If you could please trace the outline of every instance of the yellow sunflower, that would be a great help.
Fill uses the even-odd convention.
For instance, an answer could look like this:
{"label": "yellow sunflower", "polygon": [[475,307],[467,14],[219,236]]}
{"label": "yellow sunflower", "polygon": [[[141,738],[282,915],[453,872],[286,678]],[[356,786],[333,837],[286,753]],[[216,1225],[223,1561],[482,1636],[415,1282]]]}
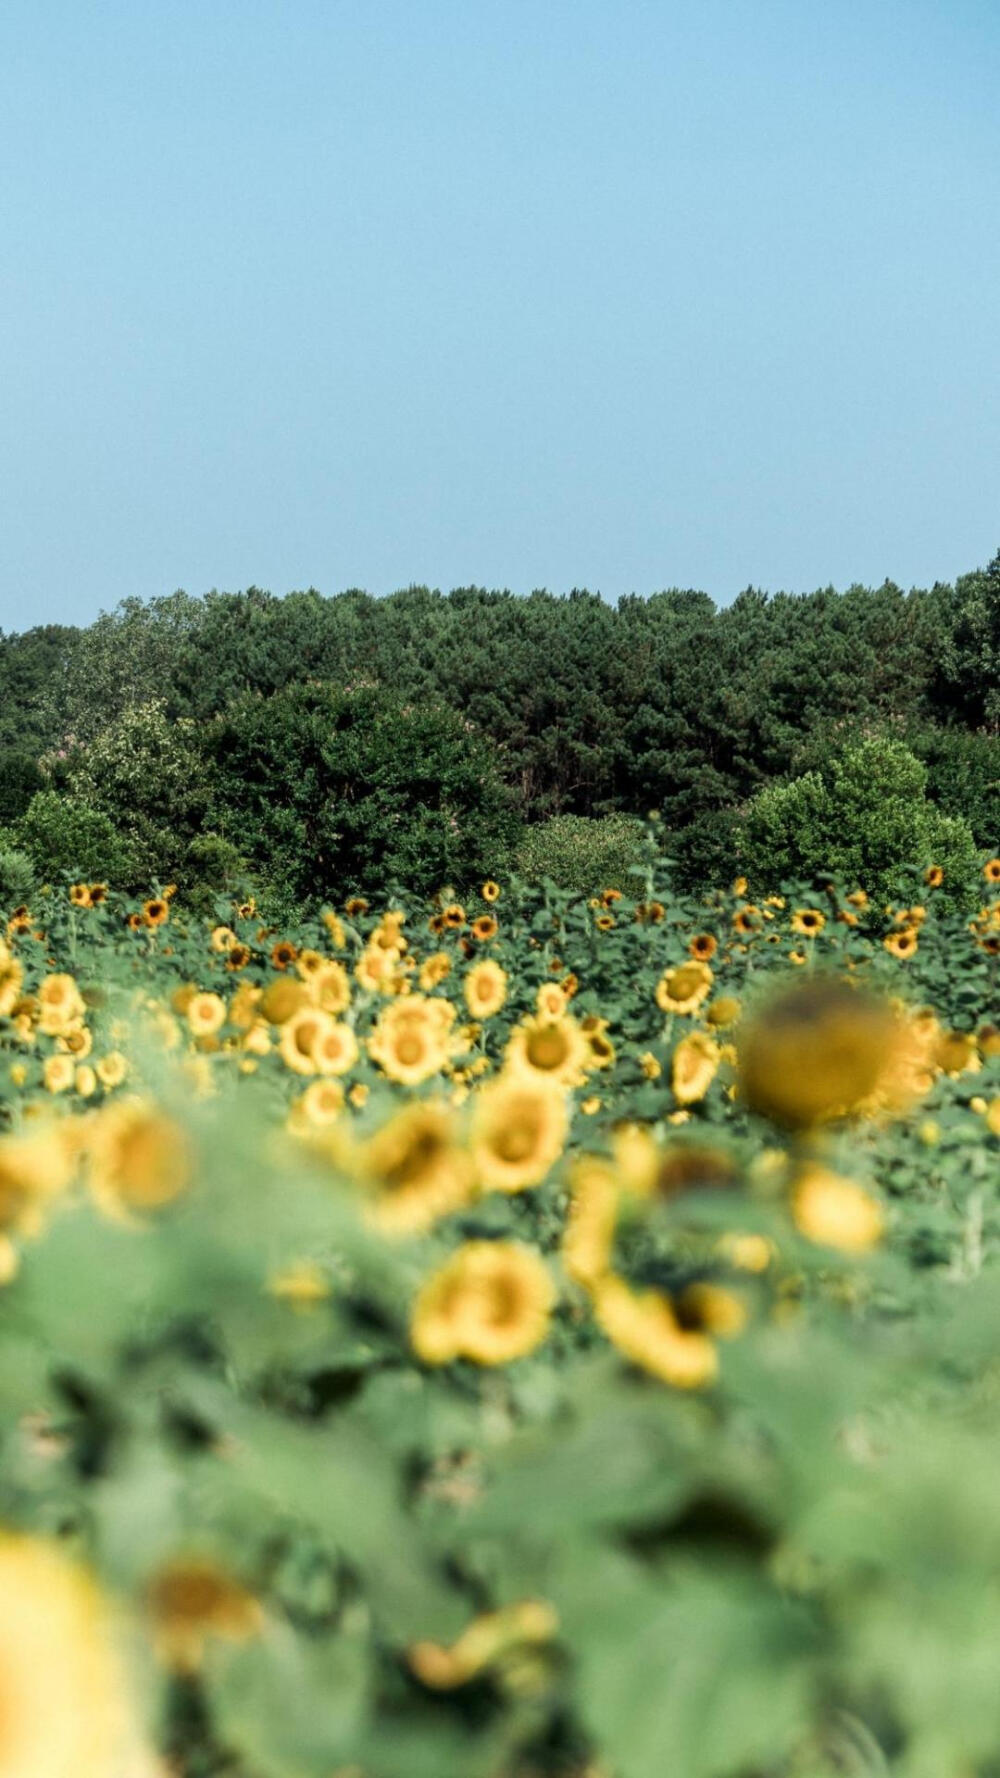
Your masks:
{"label": "yellow sunflower", "polygon": [[791,1201],[793,1218],[800,1231],[812,1242],[853,1254],[865,1253],[878,1242],[883,1231],[884,1217],[878,1202],[855,1181],[841,1177],[821,1165],[810,1163],[801,1169],[794,1182]]}
{"label": "yellow sunflower", "polygon": [[0,1537],[0,1587],[5,1605],[0,1620],[0,1695],[4,1699],[0,1743],[0,1778],[109,1778],[154,1771],[140,1747],[126,1695],[123,1675],[114,1651],[109,1617],[93,1582],[51,1542],[4,1533]]}
{"label": "yellow sunflower", "polygon": [[486,1188],[514,1192],[541,1183],[562,1152],[570,1123],[565,1094],[558,1086],[542,1076],[521,1070],[505,1073],[476,1092],[468,1144],[478,1184]]}
{"label": "yellow sunflower", "polygon": [[883,943],[885,949],[899,960],[907,960],[915,954],[918,948],[918,934],[912,927],[908,926],[891,932],[884,938]]}
{"label": "yellow sunflower", "polygon": [[995,884],[1000,883],[1000,857],[995,857],[986,862],[983,868],[983,877],[988,883]]}
{"label": "yellow sunflower", "polygon": [[422,1232],[442,1217],[464,1206],[472,1196],[473,1178],[469,1158],[459,1143],[455,1115],[447,1106],[431,1101],[414,1101],[389,1118],[361,1149],[357,1158],[358,1176],[370,1195],[372,1218],[387,1234],[406,1235]]}
{"label": "yellow sunflower", "polygon": [[500,887],[494,880],[490,879],[483,883],[480,894],[487,903],[495,903],[500,897]]}
{"label": "yellow sunflower", "polygon": [[89,1189],[102,1209],[115,1218],[128,1217],[130,1212],[156,1210],[176,1199],[191,1183],[193,1175],[192,1157],[186,1134],[180,1126],[150,1102],[139,1098],[117,1098],[101,1108],[87,1137],[85,1157]]}
{"label": "yellow sunflower", "polygon": [[462,1044],[451,1035],[457,1010],[449,1000],[413,994],[398,999],[383,1011],[368,1041],[369,1054],[387,1076],[401,1085],[411,1087],[418,1086],[443,1069]]}
{"label": "yellow sunflower", "polygon": [[713,1382],[718,1374],[718,1357],[713,1341],[702,1331],[684,1329],[668,1297],[655,1290],[634,1292],[623,1279],[610,1275],[599,1282],[594,1294],[595,1317],[609,1340],[628,1360],[671,1386],[688,1389],[702,1387]]}
{"label": "yellow sunflower", "polygon": [[826,916],[819,910],[812,908],[799,908],[793,912],[790,923],[791,930],[800,936],[809,937],[815,937],[822,931],[826,923]]}
{"label": "yellow sunflower", "polygon": [[212,992],[196,992],[188,998],[184,1011],[184,1016],[193,1035],[201,1038],[214,1036],[226,1022],[226,1005],[220,996]]}
{"label": "yellow sunflower", "polygon": [[39,1007],[38,1030],[46,1035],[57,1037],[84,1017],[86,1009],[82,995],[73,976],[66,973],[45,975],[38,989],[38,1001]]}
{"label": "yellow sunflower", "polygon": [[693,957],[690,961],[677,965],[665,971],[656,987],[655,996],[657,1004],[663,1012],[685,1015],[695,1012],[710,993],[714,979],[713,971],[705,961]]}
{"label": "yellow sunflower", "polygon": [[321,1037],[331,1029],[334,1021],[318,1007],[305,1005],[291,1015],[280,1027],[279,1050],[286,1067],[303,1076],[315,1075],[319,1070],[316,1051]]}
{"label": "yellow sunflower", "polygon": [[556,1019],[529,1016],[512,1030],[506,1050],[506,1062],[511,1069],[521,1070],[568,1088],[582,1083],[590,1058],[588,1042],[576,1020],[568,1013]]}
{"label": "yellow sunflower", "polygon": [[751,1109],[788,1128],[805,1128],[840,1116],[857,1115],[859,1106],[878,1090],[902,1057],[904,1033],[901,1020],[889,1004],[833,978],[797,983],[771,998],[742,1029],[739,1048],[740,1092]]}
{"label": "yellow sunflower", "polygon": [[24,977],[23,967],[19,960],[13,955],[5,942],[0,939],[0,1017],[10,1016],[21,995]]}
{"label": "yellow sunflower", "polygon": [[690,1105],[703,1099],[717,1072],[721,1059],[720,1049],[710,1037],[702,1031],[693,1031],[677,1044],[671,1060],[671,1083],[675,1098],[680,1105]]}
{"label": "yellow sunflower", "polygon": [[444,1265],[427,1279],[417,1295],[411,1318],[411,1341],[418,1356],[425,1364],[443,1364],[462,1357],[481,1365],[506,1364],[535,1350],[546,1337],[556,1292],[545,1264],[534,1250],[513,1242],[472,1241],[459,1248]]}
{"label": "yellow sunflower", "polygon": [[463,980],[463,994],[469,1011],[477,1020],[493,1016],[503,1007],[507,992],[507,975],[499,963],[491,959],[485,959],[471,967]]}

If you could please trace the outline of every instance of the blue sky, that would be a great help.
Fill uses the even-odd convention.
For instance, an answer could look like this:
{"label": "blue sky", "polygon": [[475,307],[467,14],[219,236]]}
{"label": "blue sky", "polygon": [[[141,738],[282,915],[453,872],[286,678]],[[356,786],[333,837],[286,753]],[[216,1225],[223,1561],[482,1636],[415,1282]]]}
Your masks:
{"label": "blue sky", "polygon": [[3,0],[0,28],[0,627],[87,619],[126,596],[258,585],[383,592],[413,582],[648,593],[667,585],[698,586],[725,602],[747,583],[796,591],[849,582],[927,584],[985,562],[1000,545],[1000,17],[995,0],[567,0]]}

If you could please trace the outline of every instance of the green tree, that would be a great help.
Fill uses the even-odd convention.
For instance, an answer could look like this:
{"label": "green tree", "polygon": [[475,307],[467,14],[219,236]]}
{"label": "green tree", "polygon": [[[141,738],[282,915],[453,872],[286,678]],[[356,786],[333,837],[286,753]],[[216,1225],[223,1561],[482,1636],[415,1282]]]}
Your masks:
{"label": "green tree", "polygon": [[959,900],[969,891],[975,870],[976,845],[967,822],[944,815],[927,797],[927,768],[900,742],[879,734],[843,748],[822,766],[785,783],[766,786],[750,802],[744,816],[744,853],[751,882],[757,890],[774,888],[783,880],[830,871],[876,895],[890,894],[900,873],[937,863],[944,868],[947,891]]}
{"label": "green tree", "polygon": [[284,894],[306,903],[346,888],[379,890],[394,882],[427,893],[447,883],[469,883],[503,866],[519,827],[511,798],[501,781],[495,750],[466,720],[442,704],[408,703],[376,686],[360,685],[346,689],[309,683],[265,698],[247,697],[208,727],[204,739],[215,777],[215,828],[235,843],[255,868]]}

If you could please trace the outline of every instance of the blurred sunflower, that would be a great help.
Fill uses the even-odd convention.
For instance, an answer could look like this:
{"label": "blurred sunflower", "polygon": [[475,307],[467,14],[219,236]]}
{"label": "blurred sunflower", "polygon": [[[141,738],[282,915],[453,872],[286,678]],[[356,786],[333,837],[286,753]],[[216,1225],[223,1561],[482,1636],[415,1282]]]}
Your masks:
{"label": "blurred sunflower", "polygon": [[506,973],[499,963],[491,959],[484,959],[471,967],[463,980],[463,993],[468,1010],[476,1019],[484,1019],[495,1015],[503,1006],[506,1000],[508,980]]}
{"label": "blurred sunflower", "polygon": [[713,1382],[718,1374],[718,1356],[713,1342],[704,1332],[684,1329],[668,1297],[654,1289],[635,1293],[623,1280],[612,1275],[600,1280],[593,1295],[596,1319],[611,1343],[634,1364],[672,1386],[685,1389],[698,1388]]}
{"label": "blurred sunflower", "polygon": [[541,1182],[562,1153],[570,1125],[565,1095],[558,1085],[539,1075],[520,1070],[501,1074],[497,1079],[478,1090],[473,1103],[469,1147],[478,1184],[488,1189],[516,1192]]}
{"label": "blurred sunflower", "polygon": [[414,1101],[389,1118],[358,1152],[357,1173],[370,1195],[373,1221],[389,1235],[407,1235],[422,1232],[442,1217],[456,1211],[469,1201],[474,1184],[469,1158],[459,1143],[455,1113],[437,1101]]}
{"label": "blurred sunflower", "polygon": [[418,1357],[428,1364],[444,1364],[461,1357],[481,1365],[506,1364],[535,1350],[546,1337],[556,1292],[543,1259],[532,1249],[512,1242],[474,1241],[461,1246],[422,1286],[414,1304],[411,1321],[411,1340]]}
{"label": "blurred sunflower", "polygon": [[511,1071],[520,1070],[567,1088],[581,1084],[584,1079],[590,1056],[588,1042],[575,1019],[568,1013],[553,1020],[536,1015],[527,1017],[511,1031],[505,1054],[506,1064]]}

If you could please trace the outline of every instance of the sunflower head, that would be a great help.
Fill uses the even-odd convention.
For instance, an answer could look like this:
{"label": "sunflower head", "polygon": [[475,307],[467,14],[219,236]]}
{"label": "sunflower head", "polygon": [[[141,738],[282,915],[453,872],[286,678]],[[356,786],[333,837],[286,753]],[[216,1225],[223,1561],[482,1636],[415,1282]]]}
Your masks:
{"label": "sunflower head", "polygon": [[816,978],[784,989],[765,1003],[742,1029],[739,1050],[740,1091],[750,1109],[787,1128],[806,1128],[834,1117],[849,1115],[876,1089],[898,1046],[899,1022],[888,1004],[835,979]]}
{"label": "sunflower head", "polygon": [[481,1365],[501,1365],[532,1352],[545,1339],[555,1298],[554,1284],[541,1257],[532,1249],[511,1241],[475,1241],[466,1243],[425,1282],[415,1301],[411,1321],[411,1337],[415,1352],[426,1364],[443,1364],[462,1357]]}

